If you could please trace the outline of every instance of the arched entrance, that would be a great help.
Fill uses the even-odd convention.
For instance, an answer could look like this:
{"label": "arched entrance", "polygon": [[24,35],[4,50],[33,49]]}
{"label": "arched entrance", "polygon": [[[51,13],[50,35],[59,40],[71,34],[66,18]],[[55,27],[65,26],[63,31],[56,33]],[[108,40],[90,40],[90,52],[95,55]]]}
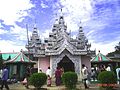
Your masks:
{"label": "arched entrance", "polygon": [[71,71],[75,72],[74,63],[66,56],[64,56],[62,60],[57,64],[57,66],[62,67],[64,68],[64,72]]}

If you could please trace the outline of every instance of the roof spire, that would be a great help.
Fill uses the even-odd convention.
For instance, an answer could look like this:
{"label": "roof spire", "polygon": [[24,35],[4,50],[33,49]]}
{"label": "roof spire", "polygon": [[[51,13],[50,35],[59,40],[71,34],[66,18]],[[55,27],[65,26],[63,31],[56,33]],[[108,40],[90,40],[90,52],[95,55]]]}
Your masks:
{"label": "roof spire", "polygon": [[58,24],[58,20],[57,13],[54,15],[56,15],[55,24]]}
{"label": "roof spire", "polygon": [[80,20],[79,27],[79,32],[83,32],[82,25],[82,24]]}
{"label": "roof spire", "polygon": [[100,49],[98,52],[100,53]]}
{"label": "roof spire", "polygon": [[62,8],[61,7],[60,16],[63,16]]}
{"label": "roof spire", "polygon": [[36,20],[35,18],[34,29],[38,30],[37,29],[37,27]]}

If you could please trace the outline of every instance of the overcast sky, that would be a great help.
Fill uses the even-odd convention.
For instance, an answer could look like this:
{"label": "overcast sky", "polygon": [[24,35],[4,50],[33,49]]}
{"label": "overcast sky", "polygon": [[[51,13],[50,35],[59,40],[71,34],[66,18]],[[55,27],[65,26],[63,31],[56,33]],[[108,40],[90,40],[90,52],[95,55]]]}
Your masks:
{"label": "overcast sky", "polygon": [[27,44],[26,24],[28,24],[29,36],[30,38],[32,31],[32,29],[35,23],[36,22],[40,36],[43,39],[48,36],[49,32],[51,32],[52,28],[52,26],[54,23],[56,18],[59,17],[60,13],[60,9],[62,8],[63,16],[64,14],[65,21],[68,27],[68,32],[71,31],[72,33],[72,37],[75,38],[78,32],[79,25],[81,20],[85,35],[92,46],[91,45],[91,50],[95,50],[96,48],[96,51],[100,50],[102,54],[106,54],[110,52],[114,51],[115,44],[116,46],[120,40],[120,0],[0,0],[0,48],[1,52],[13,52],[13,51],[17,52],[21,50],[21,49],[26,50],[25,48],[26,42]]}

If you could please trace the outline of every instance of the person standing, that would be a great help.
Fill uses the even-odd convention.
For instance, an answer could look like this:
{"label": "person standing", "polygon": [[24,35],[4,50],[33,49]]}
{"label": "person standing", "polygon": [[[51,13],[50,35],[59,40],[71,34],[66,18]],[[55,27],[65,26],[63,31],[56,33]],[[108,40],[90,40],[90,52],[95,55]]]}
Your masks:
{"label": "person standing", "polygon": [[111,71],[111,68],[109,64],[106,69],[106,71]]}
{"label": "person standing", "polygon": [[120,84],[120,80],[119,82],[120,76],[120,67],[118,67],[116,68],[117,80],[118,80],[117,83]]}
{"label": "person standing", "polygon": [[51,79],[51,70],[49,66],[46,72],[47,78],[47,86],[51,86],[51,82],[52,84]]}
{"label": "person standing", "polygon": [[0,79],[2,79],[2,75],[3,71],[1,67],[0,72]]}
{"label": "person standing", "polygon": [[92,80],[90,81],[94,81],[98,78],[96,78],[96,73],[94,69],[92,69],[91,72],[91,76]]}
{"label": "person standing", "polygon": [[48,74],[47,77],[47,86],[50,87],[51,85],[51,81],[52,83],[51,78]]}
{"label": "person standing", "polygon": [[55,79],[56,86],[62,85],[61,84],[61,77],[62,71],[61,73],[60,67],[57,67],[56,72],[55,70],[55,75],[56,81]]}
{"label": "person standing", "polygon": [[2,82],[2,75],[3,71],[1,67],[0,72],[0,86]]}
{"label": "person standing", "polygon": [[82,65],[82,77],[85,89],[89,88],[86,82],[87,82],[87,78],[88,74],[86,66],[83,64]]}
{"label": "person standing", "polygon": [[42,73],[42,69],[40,67],[39,73]]}
{"label": "person standing", "polygon": [[8,76],[8,70],[6,64],[3,69],[2,77],[2,81],[1,90],[3,90],[4,85],[6,89],[9,90],[9,87],[7,82]]}
{"label": "person standing", "polygon": [[61,70],[61,75],[65,74],[64,73],[64,68],[63,67],[59,70]]}
{"label": "person standing", "polygon": [[29,66],[26,70],[26,71],[25,75],[26,81],[25,87],[28,89],[29,89],[29,80],[28,80],[31,74],[31,70]]}
{"label": "person standing", "polygon": [[49,75],[51,78],[51,70],[49,66],[46,72],[46,75]]}

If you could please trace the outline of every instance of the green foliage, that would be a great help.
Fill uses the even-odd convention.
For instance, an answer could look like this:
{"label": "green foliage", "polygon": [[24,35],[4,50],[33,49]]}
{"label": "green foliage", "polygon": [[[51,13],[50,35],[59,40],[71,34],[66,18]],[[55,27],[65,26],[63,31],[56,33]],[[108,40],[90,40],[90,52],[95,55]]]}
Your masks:
{"label": "green foliage", "polygon": [[3,61],[2,54],[0,54],[0,69],[1,69],[3,65]]}
{"label": "green foliage", "polygon": [[31,85],[32,85],[37,89],[39,89],[46,83],[47,77],[45,73],[34,73],[30,76],[29,80]]}
{"label": "green foliage", "polygon": [[115,50],[120,52],[120,43],[119,41],[118,45],[115,46]]}
{"label": "green foliage", "polygon": [[11,57],[10,54],[7,60],[11,60]]}
{"label": "green foliage", "polygon": [[114,57],[115,54],[120,54],[120,43],[119,41],[118,45],[115,46],[115,51],[113,52],[108,53],[107,56],[110,57]]}
{"label": "green foliage", "polygon": [[105,71],[101,72],[98,76],[98,78],[100,85],[101,86],[107,89],[108,90],[112,90],[112,89],[116,84],[117,79],[115,73],[111,71]]}
{"label": "green foliage", "polygon": [[74,72],[65,72],[62,76],[62,80],[65,85],[68,89],[69,90],[75,90],[76,89],[76,85],[78,80],[78,77],[76,73]]}

